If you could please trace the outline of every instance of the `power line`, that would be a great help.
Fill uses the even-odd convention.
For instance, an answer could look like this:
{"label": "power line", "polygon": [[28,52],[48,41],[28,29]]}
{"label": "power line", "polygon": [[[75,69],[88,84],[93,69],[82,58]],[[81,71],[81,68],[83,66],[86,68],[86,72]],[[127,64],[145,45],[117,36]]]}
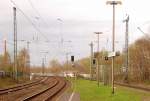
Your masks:
{"label": "power line", "polygon": [[31,1],[32,0],[28,0],[29,3],[33,9],[41,19],[43,23],[47,26],[49,25],[45,22],[45,20],[44,19],[36,8]]}
{"label": "power line", "polygon": [[15,6],[16,6],[16,7],[24,16],[31,24],[35,30],[39,32],[48,42],[49,40],[47,37],[47,36],[44,35],[41,31],[32,21],[23,11],[19,8],[13,0],[10,0],[11,3]]}

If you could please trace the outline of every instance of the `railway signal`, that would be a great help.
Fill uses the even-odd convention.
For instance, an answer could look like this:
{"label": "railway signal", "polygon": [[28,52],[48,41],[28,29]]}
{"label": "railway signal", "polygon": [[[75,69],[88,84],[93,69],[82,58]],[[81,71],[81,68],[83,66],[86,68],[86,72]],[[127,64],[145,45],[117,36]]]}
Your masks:
{"label": "railway signal", "polygon": [[100,75],[99,70],[100,66],[98,65],[100,65],[99,60],[100,62],[99,51],[99,35],[104,33],[102,32],[94,32],[97,36],[97,42],[98,42],[97,46],[98,44],[97,49],[97,54],[98,52],[97,61],[97,82],[99,87],[99,77]]}
{"label": "railway signal", "polygon": [[71,56],[72,67],[74,67],[74,56]]}
{"label": "railway signal", "polygon": [[97,64],[96,63],[96,59],[93,59],[93,65]]}
{"label": "railway signal", "polygon": [[74,56],[71,56],[71,62],[74,62]]}
{"label": "railway signal", "polygon": [[104,59],[107,60],[108,60],[108,56],[105,56]]}

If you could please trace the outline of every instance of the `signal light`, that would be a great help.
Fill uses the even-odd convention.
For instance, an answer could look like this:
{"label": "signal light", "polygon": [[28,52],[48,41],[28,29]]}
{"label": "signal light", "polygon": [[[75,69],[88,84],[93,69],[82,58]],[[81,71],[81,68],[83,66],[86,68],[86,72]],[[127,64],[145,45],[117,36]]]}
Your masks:
{"label": "signal light", "polygon": [[93,64],[96,64],[96,59],[93,59]]}
{"label": "signal light", "polygon": [[108,60],[108,58],[109,57],[105,56],[105,60]]}
{"label": "signal light", "polygon": [[74,56],[71,56],[71,62],[74,62]]}

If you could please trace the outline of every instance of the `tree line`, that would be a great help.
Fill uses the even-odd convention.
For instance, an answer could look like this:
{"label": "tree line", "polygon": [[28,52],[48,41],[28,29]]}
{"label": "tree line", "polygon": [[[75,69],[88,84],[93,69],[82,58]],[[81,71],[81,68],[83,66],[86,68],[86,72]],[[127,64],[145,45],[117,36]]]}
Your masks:
{"label": "tree line", "polygon": [[[150,38],[148,37],[144,37],[140,38],[133,43],[129,45],[128,50],[129,48],[129,58],[128,77],[128,81],[131,82],[146,82],[150,81]],[[49,62],[49,66],[45,68],[45,73],[58,73],[66,71],[73,71],[75,70],[79,72],[80,73],[85,73],[89,74],[90,72],[90,56],[75,61],[75,67],[72,67],[72,63],[70,62],[61,63],[56,59],[52,60]],[[42,71],[42,66],[38,66],[34,67],[32,66],[29,70],[29,67],[27,61],[28,60],[30,60],[30,57],[28,52],[25,48],[21,50],[20,50],[17,57],[18,73],[18,75],[23,76],[23,77],[28,75],[30,71],[33,72],[38,73]],[[115,80],[123,81],[125,76],[123,69],[125,62],[125,53],[123,50],[120,55],[115,58]],[[14,72],[13,67],[13,62],[8,52],[4,53],[6,54],[0,55],[0,70],[1,70],[12,73]],[[107,50],[103,50],[98,53],[98,54],[100,58],[100,63],[101,65],[105,65],[108,69],[109,67],[109,73],[111,73],[111,59],[109,59],[106,61],[104,57],[108,55],[108,51]]]}
{"label": "tree line", "polygon": [[[29,53],[28,53],[27,49],[24,48],[18,52],[17,59],[17,76],[21,78],[25,78],[23,79],[29,78],[29,71],[30,73],[29,63],[28,63],[30,59]],[[5,53],[0,55],[0,70],[5,72],[5,75],[9,77],[13,77],[15,73],[14,64],[13,59],[12,59],[10,54],[8,54],[10,53],[6,51]]]}

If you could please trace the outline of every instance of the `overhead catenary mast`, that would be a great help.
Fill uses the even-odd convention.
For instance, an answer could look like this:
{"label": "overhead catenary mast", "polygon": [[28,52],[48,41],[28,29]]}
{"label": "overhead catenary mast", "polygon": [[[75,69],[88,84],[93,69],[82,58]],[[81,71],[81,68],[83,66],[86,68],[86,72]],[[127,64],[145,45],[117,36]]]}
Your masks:
{"label": "overhead catenary mast", "polygon": [[4,63],[7,64],[7,55],[6,57],[7,53],[6,55],[7,49],[7,42],[5,38],[4,40]]}
{"label": "overhead catenary mast", "polygon": [[18,80],[17,73],[18,69],[17,64],[17,26],[16,13],[16,7],[13,7],[14,17],[14,23],[13,21],[14,28],[14,68],[13,75],[15,80]]}
{"label": "overhead catenary mast", "polygon": [[127,15],[125,20],[122,21],[126,23],[126,27],[125,38],[125,79],[124,80],[127,84],[128,80],[128,70],[129,61],[128,57],[129,59],[128,45],[129,41],[128,43],[129,39],[129,34],[128,36],[129,28],[129,15]]}

